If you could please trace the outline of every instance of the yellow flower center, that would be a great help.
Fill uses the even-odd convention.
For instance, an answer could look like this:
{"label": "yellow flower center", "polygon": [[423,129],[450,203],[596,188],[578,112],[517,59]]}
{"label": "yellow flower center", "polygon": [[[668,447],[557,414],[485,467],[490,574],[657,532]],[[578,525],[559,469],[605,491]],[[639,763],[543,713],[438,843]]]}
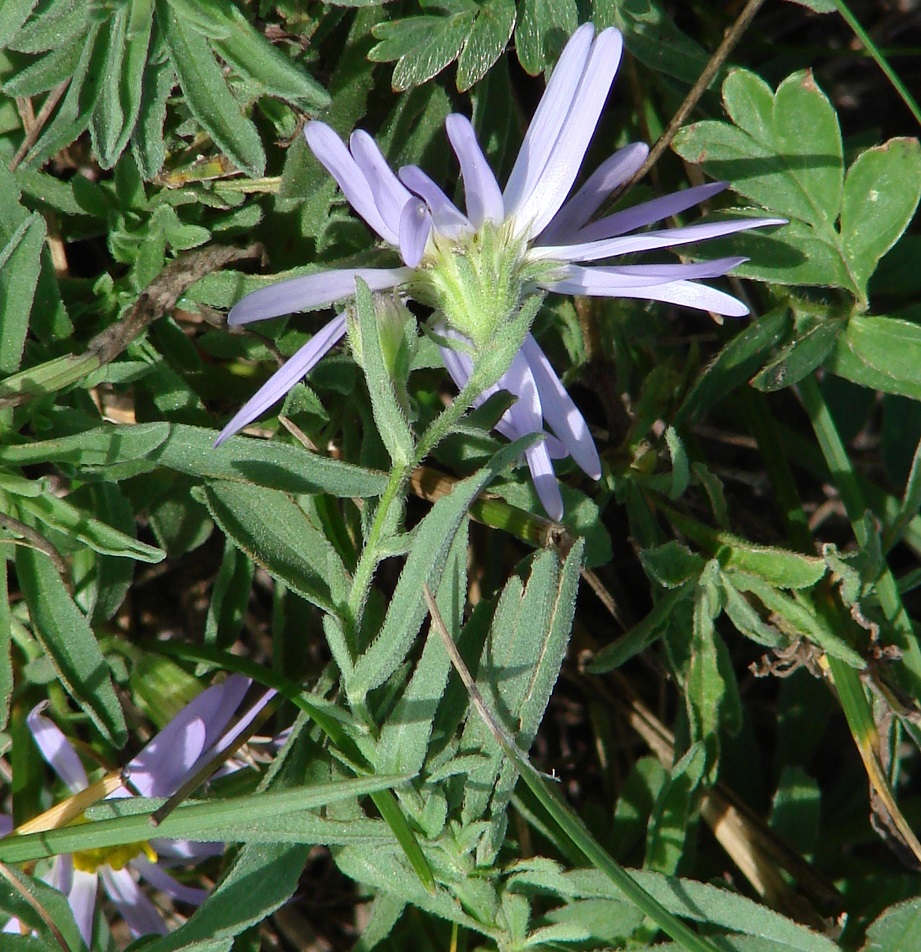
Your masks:
{"label": "yellow flower center", "polygon": [[102,866],[108,866],[117,871],[124,869],[130,861],[142,853],[152,863],[157,861],[157,855],[147,840],[118,846],[89,849],[76,852],[72,856],[74,868],[85,872],[94,873]]}

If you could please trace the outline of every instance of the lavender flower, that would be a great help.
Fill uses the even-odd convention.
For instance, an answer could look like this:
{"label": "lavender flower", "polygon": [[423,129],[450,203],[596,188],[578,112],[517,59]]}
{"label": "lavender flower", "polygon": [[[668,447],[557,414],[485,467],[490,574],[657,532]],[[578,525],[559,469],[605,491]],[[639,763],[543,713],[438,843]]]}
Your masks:
{"label": "lavender flower", "polygon": [[[500,188],[466,117],[455,113],[446,120],[446,132],[459,161],[465,192],[465,215],[418,166],[406,166],[395,176],[373,139],[363,131],[353,132],[348,147],[323,122],[311,121],[304,130],[309,147],[336,180],[352,207],[384,241],[398,250],[405,266],[385,269],[340,269],[294,278],[251,293],[230,310],[229,323],[239,325],[350,299],[358,276],[374,291],[393,289],[432,307],[446,365],[458,388],[469,380],[475,353],[496,346],[501,328],[512,319],[528,296],[543,291],[592,296],[643,298],[701,309],[728,316],[744,316],[749,310],[733,296],[697,282],[725,274],[745,259],[731,256],[697,264],[592,264],[639,252],[675,247],[784,221],[758,217],[659,230],[638,231],[701,203],[728,186],[723,182],[691,188],[591,221],[608,197],[641,167],[649,151],[645,144],[632,144],[610,156],[568,201],[622,55],[622,36],[611,28],[595,36],[591,22],[580,27],[567,43],[528,130],[504,191]],[[509,370],[496,384],[518,398],[497,429],[510,438],[550,429],[553,434],[527,451],[527,459],[541,503],[555,520],[564,509],[550,460],[570,456],[592,479],[601,477],[600,461],[586,424],[533,337],[528,335],[517,354],[509,353]],[[346,322],[342,312],[287,362],[232,419],[217,439],[218,444],[277,402],[345,334]]]}
{"label": "lavender flower", "polygon": [[[198,906],[207,895],[207,891],[182,885],[167,872],[165,867],[222,853],[224,844],[161,840],[56,856],[46,881],[66,894],[84,942],[89,946],[91,942],[99,881],[135,937],[169,931],[161,914],[137,884],[136,875],[175,899]],[[126,772],[133,789],[145,797],[169,797],[208,760],[231,746],[276,692],[266,691],[229,731],[227,726],[249,688],[251,679],[233,674],[222,683],[206,688],[160,731],[128,765]],[[61,730],[43,714],[45,702],[34,708],[26,720],[41,754],[73,794],[87,788],[89,779],[77,754]],[[20,922],[12,918],[3,929],[4,933],[20,933]],[[114,798],[132,796],[123,786],[110,795]],[[7,821],[0,829],[5,834],[11,824]]]}

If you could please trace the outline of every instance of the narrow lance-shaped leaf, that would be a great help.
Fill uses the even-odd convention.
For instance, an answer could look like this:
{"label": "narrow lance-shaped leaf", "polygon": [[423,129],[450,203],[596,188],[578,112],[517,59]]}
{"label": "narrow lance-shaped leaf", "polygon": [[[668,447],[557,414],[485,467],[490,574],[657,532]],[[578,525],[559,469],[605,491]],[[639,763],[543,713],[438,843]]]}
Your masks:
{"label": "narrow lance-shaped leaf", "polygon": [[0,252],[0,374],[14,373],[18,368],[22,357],[36,287],[41,267],[41,258],[46,231],[44,220],[38,213],[33,213],[21,222]]}
{"label": "narrow lance-shaped leaf", "polygon": [[248,556],[307,600],[328,612],[336,613],[337,609],[326,576],[332,571],[339,575],[338,586],[345,587],[344,568],[329,540],[290,496],[282,492],[245,484],[215,481],[204,488],[204,499],[212,516],[228,537]]}
{"label": "narrow lance-shaped leaf", "polygon": [[[379,317],[374,300],[366,283],[359,278],[356,282],[356,311],[360,358],[368,386],[376,426],[395,468],[408,465],[414,454],[414,442],[407,418],[394,389],[394,382],[384,354],[382,335],[393,331],[388,325],[399,319],[399,315],[384,314]],[[412,318],[399,302],[380,300],[380,308],[403,310],[408,321]]]}
{"label": "narrow lance-shaped leaf", "polygon": [[108,667],[86,618],[76,606],[48,556],[33,548],[18,546],[16,554],[17,576],[27,602],[33,625],[33,633],[52,662],[64,687],[110,742],[117,747],[122,746],[127,738],[127,731],[122,711],[112,684]]}
{"label": "narrow lance-shaped leaf", "polygon": [[[440,639],[430,637],[426,641],[421,655],[410,680],[398,703],[382,728],[378,748],[377,769],[383,772],[419,772],[424,764],[439,703],[445,691],[451,666],[449,657]],[[467,519],[455,536],[436,598],[443,616],[447,619],[459,620],[466,598]]]}
{"label": "narrow lance-shaped leaf", "polygon": [[385,682],[406,656],[418,632],[425,614],[422,592],[423,586],[437,587],[455,533],[473,498],[532,441],[532,436],[511,444],[497,454],[477,473],[456,485],[451,494],[440,499],[416,529],[413,546],[395,589],[382,629],[365,653],[359,658],[347,687],[350,698],[354,701],[364,698],[368,691]]}
{"label": "narrow lance-shaped leaf", "polygon": [[205,37],[189,23],[165,0],[157,0],[157,16],[165,37],[172,62],[180,81],[188,107],[197,120],[212,137],[216,145],[243,171],[253,176],[259,176],[264,172],[265,158],[261,142],[255,127],[243,114],[237,101],[230,91]]}

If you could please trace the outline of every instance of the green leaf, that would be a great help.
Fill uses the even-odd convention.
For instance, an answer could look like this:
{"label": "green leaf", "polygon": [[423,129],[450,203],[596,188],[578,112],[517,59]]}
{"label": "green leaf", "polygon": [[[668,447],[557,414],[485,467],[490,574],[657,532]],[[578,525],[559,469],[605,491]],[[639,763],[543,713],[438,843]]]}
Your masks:
{"label": "green leaf", "polygon": [[518,20],[515,32],[515,43],[519,61],[526,72],[536,76],[557,59],[565,44],[578,27],[578,13],[575,0],[523,0],[520,6]]}
{"label": "green leaf", "polygon": [[[4,878],[0,887],[0,909],[5,918],[16,918],[48,943],[28,945],[24,936],[22,945],[11,947],[11,952],[18,948],[23,952],[60,952],[61,947],[58,936],[63,937],[69,952],[85,952],[86,946],[82,938],[66,895],[59,890],[15,868],[9,868],[4,871]],[[44,918],[37,911],[41,909],[59,931],[59,936],[53,934]],[[4,947],[14,937],[10,933],[4,933]],[[26,900],[27,896],[31,898],[31,902]]]}
{"label": "green leaf", "polygon": [[724,611],[738,631],[744,636],[768,648],[784,647],[788,642],[777,629],[765,623],[749,602],[733,586],[730,577],[723,574],[721,578]]}
{"label": "green leaf", "polygon": [[702,744],[694,743],[673,767],[658,794],[649,822],[644,866],[661,873],[673,874],[677,869],[685,851],[685,844],[693,821],[696,802],[696,793],[701,783],[706,767],[706,758]]}
{"label": "green leaf", "polygon": [[698,44],[676,25],[673,18],[658,0],[619,0],[611,4],[612,16],[600,17],[596,8],[594,19],[597,26],[617,26],[623,33],[626,48],[645,66],[655,72],[676,78],[690,85],[697,80],[706,66],[708,55]]}
{"label": "green leaf", "polygon": [[836,12],[839,9],[836,0],[788,0],[788,2],[793,2],[806,7],[814,12],[819,14]]}
{"label": "green leaf", "polygon": [[732,338],[720,351],[716,357],[702,372],[675,417],[674,426],[679,427],[686,423],[698,422],[709,410],[746,381],[763,362],[768,353],[784,339],[793,326],[788,309],[783,307],[770,311]]}
{"label": "green leaf", "polygon": [[619,667],[651,645],[665,633],[670,617],[679,603],[690,597],[694,590],[694,585],[687,584],[678,588],[672,589],[656,602],[649,614],[629,631],[597,653],[588,668],[591,673],[601,674]]}
{"label": "green leaf", "polygon": [[706,563],[704,558],[692,552],[686,547],[674,541],[670,541],[662,545],[641,550],[639,555],[645,571],[657,584],[669,589],[674,589],[699,576]]}
{"label": "green leaf", "polygon": [[457,58],[470,32],[476,17],[476,6],[471,2],[458,11],[444,16],[418,16],[382,23],[373,30],[374,36],[380,41],[367,55],[372,62],[397,62],[392,79],[393,89],[401,91],[429,80]]}
{"label": "green leaf", "polygon": [[[303,597],[327,612],[335,613],[337,608],[332,591],[347,587],[345,570],[332,545],[303,509],[287,493],[241,483],[216,481],[205,486],[204,497],[211,515],[228,537],[250,558]],[[327,581],[330,571],[337,575],[336,579]]]}
{"label": "green leaf", "polygon": [[14,685],[14,678],[11,653],[12,641],[12,614],[10,608],[7,575],[7,560],[4,558],[1,568],[0,576],[0,731],[5,731],[9,721],[10,706],[12,698]]}
{"label": "green leaf", "polygon": [[722,87],[722,96],[724,105],[733,122],[758,142],[767,143],[772,141],[774,132],[773,125],[774,93],[765,81],[755,73],[740,69],[733,69],[728,72]]}
{"label": "green leaf", "polygon": [[866,666],[866,661],[841,635],[830,628],[825,621],[802,603],[778,591],[762,579],[740,573],[733,573],[732,582],[739,591],[752,593],[771,611],[778,616],[778,625],[789,632],[791,638],[804,637],[812,641],[831,656],[839,659],[851,667],[862,671]]}
{"label": "green leaf", "polygon": [[795,843],[798,852],[808,859],[815,848],[820,828],[821,794],[818,783],[801,768],[796,766],[784,766],[773,801],[770,825],[787,843]]}
{"label": "green leaf", "polygon": [[68,44],[62,47],[53,49],[30,63],[16,73],[3,84],[3,91],[10,96],[34,96],[46,91],[73,76],[82,53],[82,46],[75,44]]}
{"label": "green leaf", "polygon": [[82,52],[65,95],[54,116],[27,154],[25,160],[28,165],[38,165],[74,140],[85,131],[95,109],[104,77],[104,71],[109,49],[109,38],[101,29],[101,25],[97,21],[91,25],[84,41]]}
{"label": "green leaf", "polygon": [[[349,800],[394,787],[408,779],[405,775],[377,775],[260,792],[247,795],[180,804],[156,825],[156,836],[165,839],[193,839],[197,841],[258,842],[315,843],[328,838],[328,842],[380,841],[390,836],[381,821],[358,822],[350,832],[346,823],[328,821],[311,811],[342,800]],[[151,836],[151,813],[166,802],[163,798],[132,797],[101,801],[86,811],[87,822],[43,832],[19,835],[0,844],[0,859],[5,862],[27,862],[58,854],[130,844]]]}
{"label": "green leaf", "polygon": [[205,35],[210,36],[215,47],[225,61],[231,64],[238,73],[263,89],[268,94],[286,99],[300,100],[309,109],[315,111],[329,107],[330,96],[305,70],[303,66],[294,64],[262,36],[246,19],[242,12],[231,2],[215,7],[222,29],[215,31],[210,26]]}
{"label": "green leaf", "polygon": [[347,687],[352,701],[364,698],[369,691],[386,681],[403,661],[421,626],[426,611],[422,595],[423,584],[437,589],[454,536],[471,502],[484,487],[522,451],[523,440],[519,440],[502,450],[474,475],[456,484],[450,495],[440,498],[415,530],[412,547],[391,599],[383,626],[368,648],[357,661]]}
{"label": "green leaf", "polygon": [[921,146],[916,138],[895,138],[860,154],[849,168],[845,181],[841,217],[842,244],[862,293],[866,294],[866,284],[883,255],[892,247],[908,226],[921,198]]}
{"label": "green leaf", "polygon": [[834,348],[839,337],[845,328],[845,322],[840,320],[819,320],[803,333],[797,336],[783,347],[752,379],[751,384],[758,389],[767,392],[777,391],[797,383],[823,363]]}
{"label": "green leaf", "polygon": [[[149,423],[123,426],[106,425],[74,435],[51,440],[0,446],[0,462],[16,465],[46,462],[68,463],[78,468],[85,477],[116,479],[150,470],[159,465],[196,477],[263,486],[294,494],[325,492],[338,496],[359,498],[380,495],[387,483],[384,474],[317,455],[287,444],[234,437],[217,448],[212,447],[217,431],[182,424]],[[118,469],[127,467],[123,476]]]}
{"label": "green leaf", "polygon": [[216,941],[223,937],[231,938],[262,921],[288,901],[296,889],[310,850],[310,846],[279,844],[250,844],[241,849],[216,887],[184,924],[170,934],[157,937],[144,946],[144,952],[197,952],[196,944]]}
{"label": "green leaf", "polygon": [[685,694],[692,743],[699,741],[707,754],[706,770],[714,778],[719,748],[719,734],[722,706],[727,690],[718,663],[714,622],[722,610],[720,588],[718,584],[719,566],[715,560],[711,560],[700,577],[695,592],[690,651],[690,661],[686,675]]}
{"label": "green leaf", "polygon": [[[385,357],[381,335],[393,329],[384,325],[394,323],[389,314],[379,319],[371,292],[365,282],[359,278],[356,282],[356,307],[358,327],[360,362],[364,370],[371,399],[374,418],[380,436],[395,467],[406,467],[412,459],[414,452],[414,441],[405,412],[395,390],[395,384]],[[381,304],[385,308],[402,308],[398,302],[385,301]],[[409,321],[409,312],[404,312]]]}
{"label": "green leaf", "polygon": [[111,682],[108,667],[84,614],[78,609],[48,556],[29,547],[19,546],[16,552],[17,576],[29,609],[34,635],[51,661],[65,689],[112,744],[120,748],[127,740],[127,730],[121,708]]}
{"label": "green leaf", "polygon": [[0,49],[5,48],[26,21],[37,4],[39,0],[6,0],[3,7],[2,16],[0,20]]}
{"label": "green leaf", "polygon": [[[35,53],[65,46],[85,31],[87,27],[89,5],[79,0],[60,0],[55,3],[45,3],[35,16],[31,17],[8,41],[10,48],[22,52]],[[4,15],[9,5],[4,2]]]}
{"label": "green leaf", "polygon": [[774,97],[773,116],[774,139],[789,176],[798,187],[800,200],[807,214],[797,216],[806,221],[823,223],[831,229],[838,218],[843,188],[843,155],[840,129],[834,107],[816,84],[811,70],[805,70],[793,74],[781,83]]}
{"label": "green leaf", "polygon": [[112,168],[118,156],[115,149],[127,119],[123,113],[120,92],[125,54],[128,13],[126,7],[120,7],[107,20],[108,40],[98,103],[94,109],[90,125],[93,148],[103,168]]}
{"label": "green leaf", "polygon": [[921,325],[893,318],[852,315],[844,331],[837,340],[835,348],[825,365],[826,369],[853,382],[872,389],[921,400]]}
{"label": "green leaf", "polygon": [[41,267],[46,230],[44,221],[38,213],[32,213],[21,222],[0,252],[0,373],[13,373],[19,368],[29,324],[29,319]]}
{"label": "green leaf", "polygon": [[750,254],[753,260],[738,273],[778,282],[841,286],[860,298],[862,293],[836,227],[841,207],[844,177],[841,136],[836,113],[808,70],[795,73],[782,82],[774,95],[756,75],[739,70],[730,73],[723,85],[723,101],[734,124],[711,121],[695,123],[680,130],[674,141],[675,150],[687,160],[701,163],[709,174],[729,180],[738,193],[794,221],[770,235],[739,235],[723,239],[707,249],[710,254]]}
{"label": "green leaf", "polygon": [[457,76],[457,87],[459,91],[465,91],[481,80],[503,52],[511,36],[516,17],[516,8],[514,0],[484,0],[479,5],[477,16],[458,59]]}
{"label": "green leaf", "polygon": [[[553,550],[543,551],[534,560],[526,587],[514,576],[504,587],[478,667],[476,681],[484,701],[516,742],[519,749],[526,752],[532,744],[559,673],[571,629],[582,551],[578,544],[561,567]],[[461,741],[461,750],[483,750],[485,759],[469,772],[463,800],[463,819],[469,824],[488,813],[493,821],[488,838],[480,842],[477,860],[487,865],[499,851],[504,830],[503,817],[519,774],[516,767],[476,713],[470,710]]]}
{"label": "green leaf", "polygon": [[867,929],[867,940],[861,952],[913,952],[921,927],[921,898],[912,898],[887,908]]}
{"label": "green leaf", "polygon": [[823,559],[776,547],[760,545],[741,538],[729,532],[713,529],[674,510],[669,510],[670,517],[677,527],[718,559],[722,568],[760,576],[775,587],[798,589],[810,587],[825,575],[826,565]]}
{"label": "green leaf", "polygon": [[[729,888],[666,876],[647,870],[633,870],[630,874],[634,882],[672,913],[697,922],[706,923],[709,931],[723,929],[748,936],[756,936],[777,944],[779,948],[771,952],[840,952],[840,947],[830,939],[805,927],[758,903],[746,898]],[[581,869],[553,874],[543,870],[533,873],[527,869],[516,871],[530,861],[517,864],[511,880],[515,888],[521,890],[530,882],[544,891],[551,891],[568,900],[572,898],[607,897],[620,900],[624,896],[599,869]],[[725,939],[721,939],[718,947],[723,948]]]}
{"label": "green leaf", "polygon": [[254,574],[254,564],[228,540],[225,545],[223,557],[215,579],[207,614],[204,638],[206,644],[228,647],[235,642],[243,626]]}
{"label": "green leaf", "polygon": [[164,0],[157,0],[157,17],[164,34],[172,62],[185,96],[185,101],[194,117],[212,137],[215,143],[239,169],[254,177],[262,176],[265,166],[265,157],[261,141],[254,125],[242,114],[239,104],[230,91],[205,37],[185,20]]}
{"label": "green leaf", "polygon": [[159,563],[167,555],[160,549],[141,542],[96,518],[62,498],[46,493],[33,498],[23,498],[17,501],[18,507],[71,539],[81,542],[100,554],[131,559],[148,563]]}
{"label": "green leaf", "polygon": [[[125,148],[138,120],[147,79],[146,75],[153,25],[153,0],[133,0],[127,19],[124,51],[120,58],[120,71],[116,72],[113,65],[112,72],[107,75],[103,106],[110,101],[118,104],[119,123],[114,122],[115,110],[111,106],[113,117],[109,123],[108,134],[94,122],[94,139],[100,146],[105,143],[106,149],[100,148],[99,156],[100,162],[106,168],[113,166]],[[157,68],[151,63],[150,68],[153,72]]]}
{"label": "green leaf", "polygon": [[166,54],[165,45],[159,25],[155,22],[150,45],[150,55],[139,85],[140,100],[137,121],[131,135],[132,150],[144,180],[153,179],[164,165],[166,151],[164,125],[167,108],[167,98],[176,82],[176,75],[170,60]]}
{"label": "green leaf", "polygon": [[380,893],[398,898],[447,922],[456,923],[477,933],[498,938],[499,930],[490,927],[465,911],[464,906],[445,889],[439,889],[433,893],[427,891],[413,871],[408,868],[399,847],[383,845],[375,848],[349,846],[335,852],[335,859],[340,871],[354,881],[372,886]]}
{"label": "green leaf", "polygon": [[[425,762],[439,704],[445,692],[452,664],[440,638],[428,637],[409,683],[381,730],[376,768],[383,773],[420,773]],[[436,599],[443,617],[452,632],[459,630],[466,598],[466,563],[468,542],[467,519],[455,536]]]}

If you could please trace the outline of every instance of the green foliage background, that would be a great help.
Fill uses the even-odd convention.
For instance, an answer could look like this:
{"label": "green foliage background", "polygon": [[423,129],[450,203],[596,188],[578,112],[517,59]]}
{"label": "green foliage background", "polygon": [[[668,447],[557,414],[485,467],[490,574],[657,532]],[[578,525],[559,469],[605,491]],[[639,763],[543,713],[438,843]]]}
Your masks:
{"label": "green foliage background", "polygon": [[[388,379],[370,291],[358,288],[362,367],[344,346],[324,360],[252,434],[211,447],[228,416],[320,325],[308,314],[229,333],[223,314],[246,293],[285,277],[385,260],[299,135],[305,119],[320,115],[344,136],[357,127],[373,132],[392,166],[417,162],[451,194],[459,176],[442,128],[449,112],[466,112],[502,181],[551,67],[579,22],[620,28],[628,52],[589,152],[587,169],[627,142],[657,140],[734,22],[738,4],[649,0],[342,0],[6,0],[0,7],[0,546],[0,772],[3,810],[19,825],[66,796],[40,762],[24,718],[41,700],[93,770],[120,766],[218,671],[241,671],[284,695],[266,731],[284,736],[279,752],[205,787],[162,822],[158,837],[227,842],[225,856],[182,876],[217,885],[198,911],[179,906],[170,935],[137,940],[145,952],[279,948],[683,948],[692,950],[913,952],[921,922],[919,759],[921,524],[921,239],[913,222],[921,193],[921,159],[911,86],[920,47],[876,2],[765,2],[647,178],[618,200],[626,204],[716,177],[732,184],[705,216],[782,215],[788,226],[707,243],[702,255],[747,255],[728,287],[751,305],[752,319],[724,324],[642,301],[547,298],[533,329],[594,428],[605,469],[597,486],[562,465],[565,524],[548,524],[518,459],[528,440],[508,446],[489,429],[507,404],[493,401],[463,418],[444,407],[446,375],[430,339],[415,339],[405,408]],[[136,798],[91,805],[82,824],[0,840],[0,919],[18,916],[34,934],[2,937],[11,950],[84,949],[66,901],[42,880],[52,855],[146,840],[155,803]],[[425,588],[480,693],[474,704],[432,622]],[[126,946],[125,933],[103,906],[91,952]]]}

